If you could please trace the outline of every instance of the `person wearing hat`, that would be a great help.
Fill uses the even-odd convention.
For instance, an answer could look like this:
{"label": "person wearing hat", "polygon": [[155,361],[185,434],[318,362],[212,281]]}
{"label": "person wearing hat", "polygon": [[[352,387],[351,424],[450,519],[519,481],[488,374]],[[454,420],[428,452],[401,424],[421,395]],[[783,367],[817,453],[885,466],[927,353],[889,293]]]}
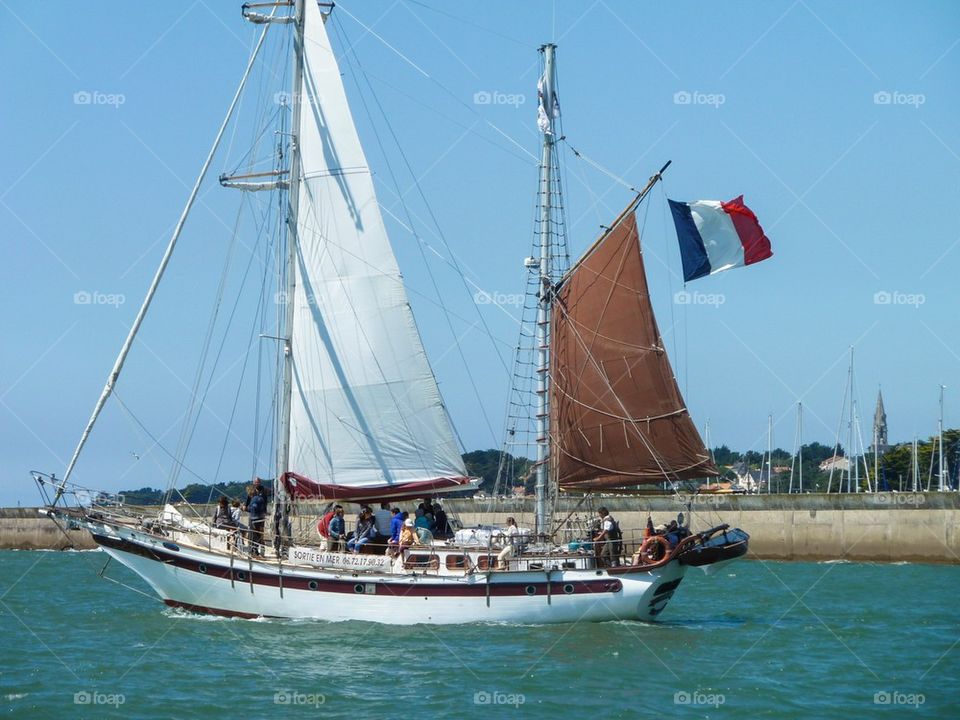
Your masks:
{"label": "person wearing hat", "polygon": [[405,519],[400,533],[398,549],[400,553],[414,545],[420,545],[421,543],[415,528],[415,523],[411,518]]}

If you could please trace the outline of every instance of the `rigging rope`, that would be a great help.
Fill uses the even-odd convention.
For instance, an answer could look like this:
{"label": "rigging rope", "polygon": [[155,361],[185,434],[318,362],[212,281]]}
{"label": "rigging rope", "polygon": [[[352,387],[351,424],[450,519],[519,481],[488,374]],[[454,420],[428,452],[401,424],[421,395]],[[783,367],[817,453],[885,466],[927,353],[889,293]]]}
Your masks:
{"label": "rigging rope", "polygon": [[63,479],[66,480],[70,477],[79,456],[103,408],[113,391],[123,365],[167,267],[184,225],[229,122],[237,105],[261,47],[265,39],[269,25],[265,25],[261,32],[259,40],[249,60],[240,82],[206,159],[196,180],[144,300],[112,369],[105,386],[69,463]]}
{"label": "rigging rope", "polygon": [[[181,468],[201,482],[205,482],[205,478],[195,472],[185,464],[173,453],[168,450],[157,437],[152,434],[143,423],[123,401],[119,393],[114,391],[114,396],[120,406],[130,419],[137,424],[147,437],[165,454],[176,464],[183,467]],[[168,493],[163,502],[167,502]]]}
{"label": "rigging rope", "polygon": [[528,42],[515,38],[446,11],[428,5],[420,0],[405,0],[409,3],[417,5],[436,13],[443,15],[462,23],[501,38],[525,47],[533,48]]}
{"label": "rigging rope", "polygon": [[639,193],[639,190],[626,180],[617,175],[586,155],[582,153],[569,144],[565,136],[561,136],[558,140],[565,143],[570,149],[576,157],[583,160],[596,169],[617,183],[634,193]]}

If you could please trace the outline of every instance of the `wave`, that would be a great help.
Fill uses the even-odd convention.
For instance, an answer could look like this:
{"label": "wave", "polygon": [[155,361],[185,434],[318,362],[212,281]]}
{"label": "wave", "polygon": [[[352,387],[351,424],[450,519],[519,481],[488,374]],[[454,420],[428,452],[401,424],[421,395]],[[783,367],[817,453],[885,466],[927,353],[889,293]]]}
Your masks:
{"label": "wave", "polygon": [[66,553],[94,553],[103,552],[102,548],[98,547],[94,548],[84,549],[66,548],[62,549],[50,548],[8,548],[4,551],[11,552],[22,552],[45,553],[55,553],[59,554]]}

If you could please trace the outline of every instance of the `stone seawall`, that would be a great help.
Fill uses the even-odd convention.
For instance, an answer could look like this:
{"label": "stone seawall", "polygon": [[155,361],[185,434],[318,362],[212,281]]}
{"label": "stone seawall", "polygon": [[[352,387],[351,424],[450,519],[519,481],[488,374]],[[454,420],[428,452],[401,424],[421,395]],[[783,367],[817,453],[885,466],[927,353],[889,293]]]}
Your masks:
{"label": "stone seawall", "polygon": [[0,549],[20,549],[25,550],[48,549],[91,549],[97,547],[86,530],[69,530],[56,524],[50,519],[39,514],[38,508],[0,508]]}
{"label": "stone seawall", "polygon": [[[750,555],[756,558],[786,560],[831,560],[960,563],[960,493],[926,493],[830,494],[726,496],[701,495],[679,498],[667,496],[593,498],[579,505],[577,500],[563,498],[553,518],[592,519],[598,506],[604,505],[618,520],[622,528],[643,528],[648,511],[656,524],[668,521],[680,511],[690,512],[692,529],[701,530],[723,523],[746,530],[751,536]],[[532,518],[533,502],[525,498],[499,501],[453,500],[444,503],[468,526],[480,523],[501,524],[509,516]]]}
{"label": "stone seawall", "polygon": [[[908,561],[915,562],[960,563],[960,493],[882,493],[845,495],[696,496],[683,499],[690,507],[693,530],[701,530],[724,522],[747,531],[751,536],[751,556],[769,559],[798,560]],[[595,509],[603,503],[625,528],[643,528],[649,511],[655,523],[665,522],[686,508],[673,496],[593,498],[581,503],[578,499],[562,498],[554,517],[557,521],[567,518],[585,523],[595,516]],[[35,508],[0,508],[0,548],[38,549],[43,548],[94,547],[87,533],[68,530],[66,535],[50,520],[39,515]],[[531,524],[533,515],[532,498],[496,500],[450,499],[443,503],[467,527],[482,524],[501,524],[512,514],[522,526]],[[305,515],[299,524],[302,532],[309,535],[321,506],[300,508]]]}

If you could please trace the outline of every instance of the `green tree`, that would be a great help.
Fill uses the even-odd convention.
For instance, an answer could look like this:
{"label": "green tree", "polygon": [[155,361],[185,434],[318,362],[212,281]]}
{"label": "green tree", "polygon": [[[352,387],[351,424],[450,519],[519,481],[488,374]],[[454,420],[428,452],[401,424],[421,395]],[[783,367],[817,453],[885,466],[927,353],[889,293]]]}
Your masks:
{"label": "green tree", "polygon": [[739,461],[741,457],[740,453],[733,451],[726,445],[722,445],[713,449],[713,454],[717,465],[721,467],[724,466],[729,466]]}
{"label": "green tree", "polygon": [[481,477],[480,489],[488,494],[492,494],[499,489],[500,494],[512,492],[512,488],[517,485],[523,484],[527,492],[534,492],[535,480],[531,471],[534,462],[521,456],[513,456],[509,453],[503,454],[503,461],[505,476],[500,488],[496,488],[497,475],[501,464],[501,451],[493,449],[468,452],[462,456],[469,476],[474,477]]}

